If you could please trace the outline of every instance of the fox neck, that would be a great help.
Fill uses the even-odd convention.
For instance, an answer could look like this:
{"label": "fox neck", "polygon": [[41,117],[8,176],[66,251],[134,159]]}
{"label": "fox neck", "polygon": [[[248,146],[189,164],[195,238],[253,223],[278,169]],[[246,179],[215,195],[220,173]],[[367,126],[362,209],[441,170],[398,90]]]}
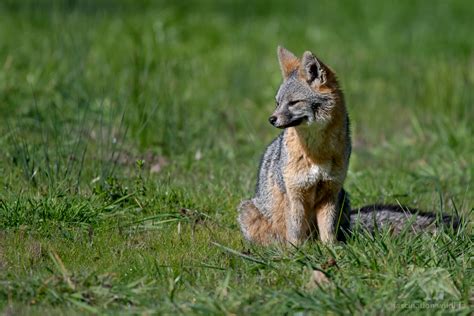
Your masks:
{"label": "fox neck", "polygon": [[290,154],[299,155],[303,154],[307,158],[316,163],[322,162],[325,157],[327,152],[324,151],[326,141],[324,136],[327,132],[325,127],[313,126],[300,126],[296,127],[288,128],[289,150]]}
{"label": "fox neck", "polygon": [[334,107],[328,121],[323,124],[315,124],[299,126],[288,128],[287,133],[289,149],[290,154],[298,155],[302,154],[315,163],[322,163],[327,160],[331,160],[344,153],[343,148],[351,144],[347,144],[347,114],[344,104],[341,102]]}

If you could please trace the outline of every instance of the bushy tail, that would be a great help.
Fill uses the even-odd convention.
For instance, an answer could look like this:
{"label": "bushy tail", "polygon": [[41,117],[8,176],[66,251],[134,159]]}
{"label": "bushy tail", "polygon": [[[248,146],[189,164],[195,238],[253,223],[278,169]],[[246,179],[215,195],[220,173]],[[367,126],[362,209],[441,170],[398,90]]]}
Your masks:
{"label": "bushy tail", "polygon": [[357,209],[351,210],[350,223],[351,231],[356,231],[362,229],[372,233],[378,230],[389,228],[392,232],[397,233],[406,228],[413,232],[435,232],[443,225],[457,229],[460,224],[459,218],[443,214],[439,215],[432,213],[422,212],[416,209],[394,205],[384,205],[374,204]]}

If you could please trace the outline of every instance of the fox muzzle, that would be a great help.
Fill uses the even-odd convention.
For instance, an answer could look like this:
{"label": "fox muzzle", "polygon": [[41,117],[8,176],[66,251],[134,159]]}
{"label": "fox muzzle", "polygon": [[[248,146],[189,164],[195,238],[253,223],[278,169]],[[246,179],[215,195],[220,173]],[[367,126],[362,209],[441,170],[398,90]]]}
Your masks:
{"label": "fox muzzle", "polygon": [[270,125],[271,124],[275,127],[282,129],[290,127],[298,126],[299,125],[305,121],[306,117],[295,117],[284,115],[273,115],[268,118]]}

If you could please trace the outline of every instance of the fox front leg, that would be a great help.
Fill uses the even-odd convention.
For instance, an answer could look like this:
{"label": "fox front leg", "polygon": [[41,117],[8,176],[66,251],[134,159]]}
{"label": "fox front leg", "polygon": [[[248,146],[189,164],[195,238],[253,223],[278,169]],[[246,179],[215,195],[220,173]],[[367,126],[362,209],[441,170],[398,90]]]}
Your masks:
{"label": "fox front leg", "polygon": [[302,243],[305,239],[306,227],[305,212],[303,203],[300,199],[296,198],[290,198],[289,209],[286,213],[286,241],[294,245],[298,245]]}
{"label": "fox front leg", "polygon": [[327,244],[328,243],[333,243],[337,241],[336,230],[336,218],[338,213],[337,210],[337,204],[335,200],[330,200],[323,204],[322,204],[320,208],[316,210],[317,224],[319,233],[319,237],[322,242]]}

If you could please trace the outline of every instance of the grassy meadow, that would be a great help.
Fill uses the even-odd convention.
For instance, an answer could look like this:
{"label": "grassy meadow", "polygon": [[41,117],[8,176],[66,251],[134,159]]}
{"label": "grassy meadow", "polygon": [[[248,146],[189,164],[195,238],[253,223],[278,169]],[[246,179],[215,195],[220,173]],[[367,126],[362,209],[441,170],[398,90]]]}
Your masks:
{"label": "grassy meadow", "polygon": [[[474,154],[474,6],[472,1],[226,1],[89,1],[3,0],[0,6],[0,311],[6,315],[151,314],[258,315],[262,314],[333,315],[372,314],[470,314],[474,312],[473,234],[472,229]],[[353,151],[346,186],[355,207],[373,203],[395,203],[462,216],[464,224],[459,231],[446,230],[433,236],[428,234],[391,236],[386,230],[373,237],[360,233],[345,244],[327,246],[312,242],[299,248],[259,247],[244,242],[236,221],[238,202],[253,193],[259,158],[266,144],[280,132],[266,121],[274,106],[274,96],[281,80],[276,53],[278,43],[299,55],[311,49],[338,73],[352,121]],[[311,280],[312,270],[324,271],[331,283],[319,286]]]}

